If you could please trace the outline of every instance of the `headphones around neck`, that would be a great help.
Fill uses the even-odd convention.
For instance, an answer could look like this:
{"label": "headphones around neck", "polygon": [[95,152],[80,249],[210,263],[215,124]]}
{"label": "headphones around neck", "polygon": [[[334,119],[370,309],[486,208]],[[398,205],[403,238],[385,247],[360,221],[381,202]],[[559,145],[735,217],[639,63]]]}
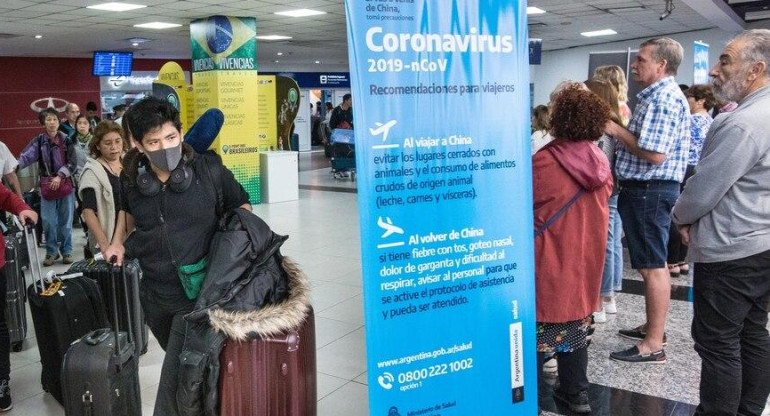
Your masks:
{"label": "headphones around neck", "polygon": [[[139,162],[137,179],[136,181],[139,192],[145,196],[154,196],[161,190],[161,183],[153,171],[147,165],[147,161],[144,156]],[[181,162],[175,169],[171,171],[167,184],[170,189],[174,192],[179,193],[185,192],[189,187],[192,181],[192,173],[190,169],[187,165],[187,157],[183,155]]]}

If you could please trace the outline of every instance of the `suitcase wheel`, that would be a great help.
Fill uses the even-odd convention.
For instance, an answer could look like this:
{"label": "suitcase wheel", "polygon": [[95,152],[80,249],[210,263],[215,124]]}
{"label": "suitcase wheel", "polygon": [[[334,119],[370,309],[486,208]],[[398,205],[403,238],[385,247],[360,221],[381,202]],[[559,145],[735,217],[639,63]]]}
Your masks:
{"label": "suitcase wheel", "polygon": [[23,349],[23,341],[18,341],[20,342],[13,343],[11,346],[12,351],[15,352],[21,352]]}

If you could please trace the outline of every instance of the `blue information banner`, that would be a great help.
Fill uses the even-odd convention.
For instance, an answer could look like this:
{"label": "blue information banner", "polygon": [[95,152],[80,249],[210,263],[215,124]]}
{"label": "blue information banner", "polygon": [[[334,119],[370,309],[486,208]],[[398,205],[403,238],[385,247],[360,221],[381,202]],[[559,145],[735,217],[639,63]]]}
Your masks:
{"label": "blue information banner", "polygon": [[694,54],[693,64],[694,70],[693,84],[709,84],[710,80],[709,73],[709,45],[701,42],[696,41],[693,46]]}
{"label": "blue information banner", "polygon": [[541,65],[542,48],[542,39],[529,39],[529,65]]}
{"label": "blue information banner", "polygon": [[370,415],[383,416],[535,415],[537,411],[532,192],[529,103],[529,55],[525,1],[451,0],[434,1],[346,0],[352,86],[366,322]]}

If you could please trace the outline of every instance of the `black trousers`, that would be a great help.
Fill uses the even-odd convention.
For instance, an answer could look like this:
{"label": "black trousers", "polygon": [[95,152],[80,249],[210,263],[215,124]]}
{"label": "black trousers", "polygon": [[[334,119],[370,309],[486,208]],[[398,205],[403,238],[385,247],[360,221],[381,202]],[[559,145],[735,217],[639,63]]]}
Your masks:
{"label": "black trousers", "polygon": [[174,416],[179,414],[176,399],[176,393],[178,380],[179,356],[184,345],[186,322],[183,317],[193,309],[195,303],[183,297],[176,299],[161,299],[145,288],[140,292],[141,300],[147,323],[154,336],[165,353],[154,409],[154,416]]}
{"label": "black trousers", "polygon": [[[669,229],[669,238],[667,248],[667,263],[673,265],[684,262],[687,256],[687,245],[683,244],[681,236],[677,225],[672,222],[672,223]],[[686,184],[686,182],[695,172],[695,165],[688,165],[686,169],[685,176],[680,189],[682,192]]]}
{"label": "black trousers", "polygon": [[694,263],[694,313],[692,332],[696,350],[702,359],[700,387],[700,403],[695,415],[706,416],[728,415],[761,416],[770,392],[770,337],[767,328],[770,299],[770,250],[750,257],[730,261],[711,263]]}
{"label": "black trousers", "polygon": [[[589,388],[589,382],[587,376],[587,368],[588,356],[587,347],[569,353],[556,353],[558,368],[559,388],[568,394],[573,395]],[[537,353],[538,365],[538,380],[542,379],[544,357],[544,353]]]}

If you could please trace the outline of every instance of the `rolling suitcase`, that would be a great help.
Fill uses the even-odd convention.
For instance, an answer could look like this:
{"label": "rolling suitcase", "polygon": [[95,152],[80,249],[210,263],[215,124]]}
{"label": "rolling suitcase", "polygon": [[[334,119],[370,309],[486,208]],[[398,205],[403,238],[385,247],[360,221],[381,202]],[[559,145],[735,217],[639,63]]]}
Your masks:
{"label": "rolling suitcase", "polygon": [[[120,321],[117,308],[112,308],[112,320],[115,324],[112,329],[105,328],[92,331],[71,345],[64,357],[62,368],[61,382],[63,387],[65,414],[69,416],[142,416],[138,364],[138,358],[131,331],[125,332],[120,331]],[[124,268],[123,278],[117,273],[111,273],[110,297],[112,306],[118,304],[117,287],[124,287],[121,305],[130,309],[128,291],[126,285],[117,284],[117,280],[128,281]],[[130,328],[132,317],[129,313],[126,317]]]}
{"label": "rolling suitcase", "polygon": [[[139,298],[139,283],[141,279],[141,269],[137,260],[126,261],[124,267],[126,279],[126,285],[117,285],[117,298],[120,302],[117,306],[120,327],[131,331],[138,354],[141,355],[147,352],[149,334],[144,315]],[[108,319],[113,320],[113,303],[110,294],[112,290],[113,274],[119,273],[121,269],[115,269],[108,262],[101,260],[87,259],[73,263],[67,273],[81,273],[86,277],[90,278],[98,283],[106,308]],[[127,310],[124,303],[119,300],[123,298],[125,289],[128,289],[129,301],[129,307]],[[131,324],[129,324],[128,317],[130,313]],[[116,322],[110,322],[114,326]]]}
{"label": "rolling suitcase", "polygon": [[26,290],[41,359],[42,370],[41,379],[43,390],[52,394],[57,401],[63,403],[60,378],[64,355],[71,343],[91,331],[109,326],[98,285],[93,280],[83,277],[76,277],[52,282],[48,286],[42,276],[39,256],[37,250],[37,240],[33,227],[24,227],[27,249],[30,259],[30,270],[34,281]]}
{"label": "rolling suitcase", "polygon": [[10,337],[11,351],[18,352],[22,350],[27,331],[26,295],[25,290],[26,285],[21,263],[23,260],[20,253],[27,251],[21,249],[21,240],[17,237],[16,233],[11,233],[5,236],[5,261],[6,297],[6,306],[5,315]]}
{"label": "rolling suitcase", "polygon": [[317,412],[316,356],[314,314],[311,307],[303,324],[296,331],[288,331],[282,336],[269,339],[257,339],[241,343],[227,340],[220,356],[220,416],[315,416]]}

